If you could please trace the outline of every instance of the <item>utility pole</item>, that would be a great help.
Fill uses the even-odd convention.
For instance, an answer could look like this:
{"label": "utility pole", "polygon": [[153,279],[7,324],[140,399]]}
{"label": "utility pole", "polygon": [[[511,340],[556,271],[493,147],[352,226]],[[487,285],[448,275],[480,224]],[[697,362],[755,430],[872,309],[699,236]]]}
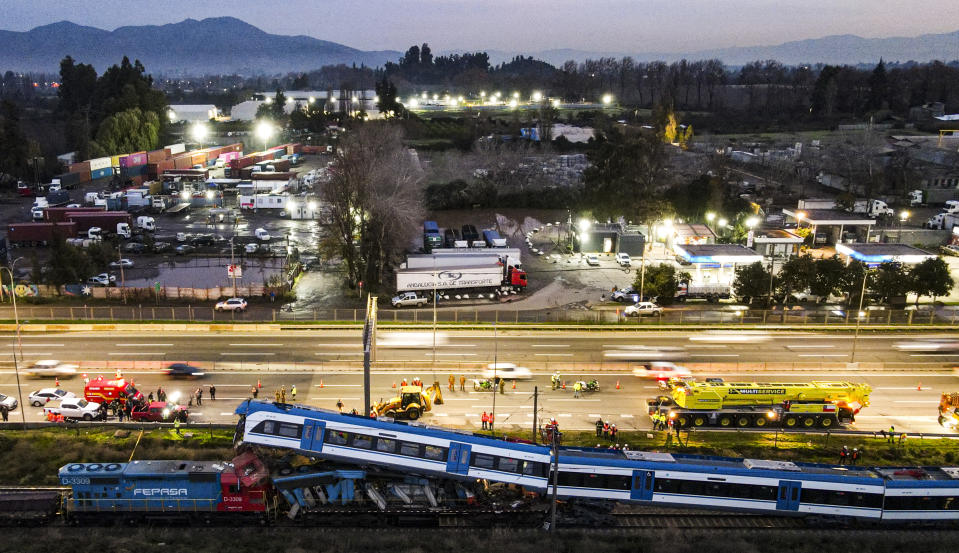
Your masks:
{"label": "utility pole", "polygon": [[850,359],[850,363],[855,363],[855,356],[859,333],[860,332],[861,316],[863,307],[864,295],[868,273],[868,266],[864,264],[864,273],[859,302],[859,307],[856,316],[856,326],[854,339]]}
{"label": "utility pole", "polygon": [[538,406],[538,386],[534,386],[534,397],[533,395],[534,403],[533,416],[532,439],[533,443],[536,444],[538,443],[537,432],[538,426],[537,422]]}
{"label": "utility pole", "polygon": [[552,449],[552,480],[551,503],[551,520],[549,530],[551,534],[555,534],[556,530],[556,525],[557,515],[556,511],[558,488],[558,446],[560,433],[556,427],[552,432],[552,441],[551,445]]}
{"label": "utility pole", "polygon": [[374,334],[376,321],[376,296],[368,295],[366,310],[366,319],[364,327],[363,340],[364,361],[363,380],[365,413],[368,414],[372,409],[372,405],[370,395],[371,379],[370,374],[372,346],[374,338]]}
{"label": "utility pole", "polygon": [[493,372],[492,391],[493,395],[492,406],[492,414],[493,424],[491,430],[493,436],[495,436],[495,425],[496,397],[498,392],[497,373],[497,333],[496,324],[495,321],[493,325],[494,333],[494,353]]}
{"label": "utility pole", "polygon": [[118,263],[120,267],[121,279],[121,295],[123,303],[126,304],[125,283],[125,277],[124,268],[122,260],[122,254],[119,242],[117,246],[118,252]]}

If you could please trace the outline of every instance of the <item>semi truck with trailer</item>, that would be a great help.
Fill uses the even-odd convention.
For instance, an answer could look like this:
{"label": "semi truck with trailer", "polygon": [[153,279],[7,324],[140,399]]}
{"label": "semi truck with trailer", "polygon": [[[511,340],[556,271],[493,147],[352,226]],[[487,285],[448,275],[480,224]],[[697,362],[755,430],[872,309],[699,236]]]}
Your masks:
{"label": "semi truck with trailer", "polygon": [[65,217],[67,221],[71,221],[77,223],[77,231],[82,233],[94,227],[109,230],[115,230],[117,234],[129,238],[131,234],[131,216],[128,212],[122,211],[102,211],[98,212],[75,212],[68,213]]}
{"label": "semi truck with trailer", "polygon": [[393,306],[416,305],[411,299],[409,293],[415,293],[418,298],[429,298],[435,292],[440,299],[469,299],[473,294],[478,298],[487,296],[491,298],[495,295],[505,295],[519,292],[527,286],[527,273],[514,266],[505,265],[498,263],[491,263],[482,265],[399,269],[396,274],[398,295],[392,299]]}
{"label": "semi truck with trailer", "polygon": [[869,405],[870,385],[857,383],[817,381],[800,383],[778,382],[725,382],[720,379],[710,379],[704,382],[678,380],[671,386],[670,394],[647,400],[649,415],[663,415],[681,427],[763,427],[777,423],[785,428],[829,428],[853,422],[861,409]]}
{"label": "semi truck with trailer", "polygon": [[507,242],[505,238],[502,238],[496,230],[489,229],[483,231],[483,238],[487,248],[504,248],[507,246]]}
{"label": "semi truck with trailer", "polygon": [[423,243],[424,249],[427,253],[431,252],[434,248],[439,248],[443,246],[444,242],[443,236],[440,232],[437,223],[434,221],[425,221],[423,225]]}
{"label": "semi truck with trailer", "polygon": [[731,296],[732,288],[730,284],[710,283],[692,283],[684,282],[679,284],[674,300],[678,302],[701,299],[711,303],[715,303],[722,299],[729,299]]}
{"label": "semi truck with trailer", "polygon": [[431,254],[409,254],[404,268],[416,268],[431,269],[435,266],[439,268],[458,267],[481,265],[496,263],[502,263],[512,266],[519,267],[521,263],[521,257],[520,250],[516,248],[476,249],[434,249]]}
{"label": "semi truck with trailer", "polygon": [[[885,201],[873,199],[858,199],[854,201],[852,212],[866,214],[872,217],[881,216],[890,216],[894,215],[894,211]],[[831,210],[840,209],[836,201],[829,199],[807,199],[798,201],[798,209],[803,210]]]}
{"label": "semi truck with trailer", "polygon": [[77,237],[77,224],[72,222],[55,223],[43,222],[30,222],[28,223],[15,223],[7,225],[7,239],[9,243],[19,246],[47,246],[57,237],[64,239]]}

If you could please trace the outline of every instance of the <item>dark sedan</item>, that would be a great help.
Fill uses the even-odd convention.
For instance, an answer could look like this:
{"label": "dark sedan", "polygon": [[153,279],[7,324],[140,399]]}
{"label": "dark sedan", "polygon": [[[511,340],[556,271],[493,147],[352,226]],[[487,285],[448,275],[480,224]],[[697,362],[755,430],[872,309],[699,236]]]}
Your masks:
{"label": "dark sedan", "polygon": [[174,363],[167,367],[167,375],[173,378],[198,378],[204,376],[203,370],[197,367],[184,363]]}

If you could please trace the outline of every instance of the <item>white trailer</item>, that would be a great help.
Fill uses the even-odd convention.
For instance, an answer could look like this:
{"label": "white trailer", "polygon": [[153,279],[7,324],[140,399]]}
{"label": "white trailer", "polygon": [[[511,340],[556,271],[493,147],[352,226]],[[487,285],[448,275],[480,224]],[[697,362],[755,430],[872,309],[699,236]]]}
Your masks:
{"label": "white trailer", "polygon": [[467,250],[466,252],[438,253],[443,250],[434,250],[435,254],[416,254],[408,255],[404,268],[414,269],[416,268],[431,269],[435,266],[440,268],[477,266],[501,263],[511,266],[520,266],[520,259],[519,250],[515,249],[508,254],[504,254],[509,250],[501,249],[494,252],[478,252],[474,250]]}

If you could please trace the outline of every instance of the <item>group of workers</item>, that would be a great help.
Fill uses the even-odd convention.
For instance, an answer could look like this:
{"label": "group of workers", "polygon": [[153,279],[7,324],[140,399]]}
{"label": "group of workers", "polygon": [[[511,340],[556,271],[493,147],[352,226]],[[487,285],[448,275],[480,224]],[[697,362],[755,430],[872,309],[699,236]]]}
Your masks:
{"label": "group of workers", "polygon": [[[282,385],[280,389],[274,391],[275,402],[280,403],[286,403],[287,393],[285,385]],[[296,401],[297,391],[296,386],[292,384],[290,391],[291,401]],[[257,390],[254,386],[253,390],[254,398],[255,398],[257,394]]]}
{"label": "group of workers", "polygon": [[658,411],[650,415],[652,422],[653,430],[656,431],[668,430],[673,424],[673,420],[664,413]]}
{"label": "group of workers", "polygon": [[601,437],[615,442],[618,429],[615,424],[604,421],[600,417],[595,424],[597,438]]}
{"label": "group of workers", "polygon": [[848,447],[849,446],[843,445],[839,454],[839,464],[844,465],[848,464],[855,465],[859,464],[862,454],[859,448],[854,447],[851,452]]}

